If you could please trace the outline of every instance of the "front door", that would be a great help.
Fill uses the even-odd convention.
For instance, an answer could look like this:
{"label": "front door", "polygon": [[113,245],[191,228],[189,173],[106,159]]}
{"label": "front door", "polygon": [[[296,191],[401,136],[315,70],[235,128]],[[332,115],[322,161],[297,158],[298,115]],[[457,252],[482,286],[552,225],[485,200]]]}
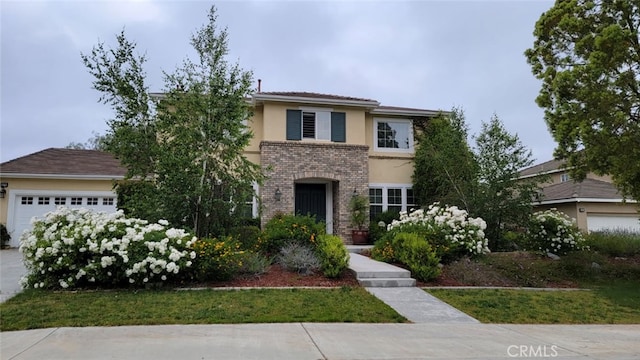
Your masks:
{"label": "front door", "polygon": [[301,215],[310,215],[315,216],[317,222],[326,222],[326,184],[311,184],[301,183],[295,185],[295,213]]}

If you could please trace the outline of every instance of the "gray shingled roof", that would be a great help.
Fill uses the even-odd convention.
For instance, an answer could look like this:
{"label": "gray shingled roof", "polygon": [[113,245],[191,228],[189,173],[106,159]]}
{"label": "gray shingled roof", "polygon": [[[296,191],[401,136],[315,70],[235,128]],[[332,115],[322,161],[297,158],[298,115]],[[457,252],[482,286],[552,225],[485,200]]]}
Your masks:
{"label": "gray shingled roof", "polygon": [[127,170],[120,163],[112,154],[102,151],[54,148],[50,148],[38,152],[5,162],[0,165],[0,174],[6,175],[13,174],[71,175],[96,176],[104,176],[121,177],[125,175]]}
{"label": "gray shingled roof", "polygon": [[565,163],[565,160],[552,160],[526,168],[520,171],[520,176],[534,175],[562,169]]}
{"label": "gray shingled roof", "polygon": [[340,100],[357,101],[361,101],[376,102],[376,100],[361,98],[344,96],[328,94],[324,94],[311,92],[261,92],[260,94],[274,95],[279,96],[301,97],[323,99]]}
{"label": "gray shingled roof", "polygon": [[610,183],[602,181],[587,178],[580,182],[569,181],[548,186],[542,189],[543,195],[544,195],[541,201],[551,201],[564,200],[574,198],[610,199],[622,199],[623,197],[614,185]]}

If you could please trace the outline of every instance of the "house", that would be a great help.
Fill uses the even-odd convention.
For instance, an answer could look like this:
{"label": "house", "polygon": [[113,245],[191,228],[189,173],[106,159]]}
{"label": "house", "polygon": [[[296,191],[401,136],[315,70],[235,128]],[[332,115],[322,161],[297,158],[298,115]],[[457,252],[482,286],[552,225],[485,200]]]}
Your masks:
{"label": "house", "polygon": [[[369,197],[371,216],[387,210],[407,210],[415,205],[412,188],[414,145],[412,120],[418,118],[427,119],[436,116],[440,111],[399,107],[383,106],[376,100],[305,92],[257,92],[249,99],[255,111],[252,121],[247,122],[255,135],[245,152],[247,158],[261,167],[267,178],[250,205],[252,216],[261,218],[262,226],[278,212],[311,214],[326,223],[326,232],[340,236],[347,243],[351,242],[348,206],[350,198],[356,193]],[[6,185],[6,197],[0,200],[0,222],[5,223],[12,234],[11,246],[17,246],[19,237],[33,216],[40,216],[60,205],[86,207],[109,211],[116,209],[116,195],[113,191],[113,182],[124,177],[126,170],[109,154],[91,150],[48,149],[0,164],[0,179]]]}
{"label": "house", "polygon": [[94,209],[100,211],[115,212],[117,204],[116,194],[113,190],[114,181],[124,178],[126,171],[112,155],[104,152],[92,150],[58,149],[50,148],[0,164],[0,180],[2,188],[0,195],[0,222],[6,225],[11,237],[10,246],[15,247],[19,246],[19,238],[23,231],[31,227],[30,221],[33,216],[41,216],[61,205]]}
{"label": "house", "polygon": [[597,231],[611,229],[626,229],[640,233],[640,217],[638,213],[638,204],[636,200],[626,199],[626,201],[614,185],[610,176],[599,176],[589,172],[583,181],[577,182],[572,180],[563,160],[551,160],[525,169],[520,172],[521,178],[528,178],[538,176],[543,174],[549,176],[549,181],[543,184],[539,197],[533,204],[536,211],[545,210],[555,208],[575,219],[579,228],[584,231]]}

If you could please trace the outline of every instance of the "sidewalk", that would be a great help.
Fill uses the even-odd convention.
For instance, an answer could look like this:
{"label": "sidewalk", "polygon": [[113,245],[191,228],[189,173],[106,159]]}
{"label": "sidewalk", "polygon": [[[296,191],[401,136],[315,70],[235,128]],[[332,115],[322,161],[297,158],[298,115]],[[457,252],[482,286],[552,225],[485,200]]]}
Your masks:
{"label": "sidewalk", "polygon": [[291,323],[287,324],[209,325],[66,328],[46,329],[0,333],[0,358],[5,359],[27,360],[54,359],[220,359],[281,359],[285,360],[326,359],[504,359],[528,357],[567,359],[640,359],[640,325],[596,326],[539,325],[437,324],[339,324]]}

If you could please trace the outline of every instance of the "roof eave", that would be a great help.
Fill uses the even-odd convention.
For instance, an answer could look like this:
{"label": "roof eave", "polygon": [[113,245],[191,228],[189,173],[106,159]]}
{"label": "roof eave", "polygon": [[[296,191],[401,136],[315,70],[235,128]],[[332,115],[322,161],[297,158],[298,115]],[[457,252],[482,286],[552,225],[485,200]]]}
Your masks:
{"label": "roof eave", "polygon": [[92,175],[70,174],[42,174],[20,173],[0,173],[0,178],[13,179],[19,178],[26,179],[53,179],[76,180],[123,180],[125,177],[122,175]]}
{"label": "roof eave", "polygon": [[337,105],[370,108],[374,108],[380,105],[377,101],[356,100],[338,99],[318,98],[294,96],[277,95],[265,94],[254,94],[253,97],[254,103],[267,101],[280,102],[290,102],[305,103],[323,105]]}
{"label": "roof eave", "polygon": [[549,205],[565,203],[579,203],[583,202],[602,203],[637,203],[637,201],[632,199],[612,198],[563,198],[565,199],[560,199],[537,201],[533,202],[533,205]]}
{"label": "roof eave", "polygon": [[398,109],[382,109],[376,108],[369,112],[373,115],[378,115],[401,116],[412,116],[429,117],[433,117],[438,115],[442,113],[446,114],[447,113],[442,111],[426,110],[420,110]]}

